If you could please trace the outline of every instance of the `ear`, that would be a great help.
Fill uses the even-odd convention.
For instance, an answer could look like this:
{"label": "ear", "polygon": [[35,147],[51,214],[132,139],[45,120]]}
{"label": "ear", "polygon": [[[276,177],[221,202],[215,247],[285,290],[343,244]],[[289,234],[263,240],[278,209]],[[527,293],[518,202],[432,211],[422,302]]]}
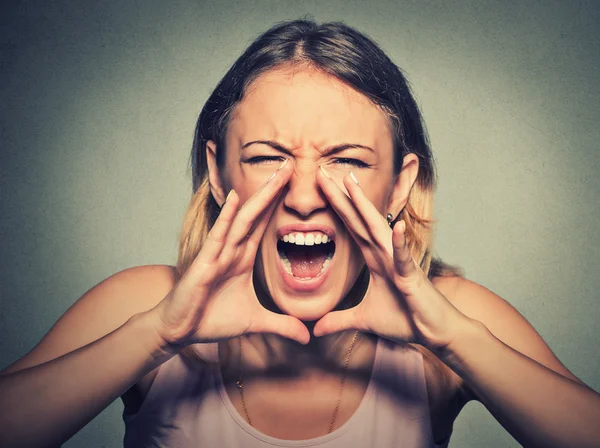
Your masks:
{"label": "ear", "polygon": [[392,192],[389,199],[386,214],[392,214],[394,222],[398,217],[398,216],[407,203],[410,192],[417,178],[419,167],[419,160],[417,154],[410,153],[405,155],[400,173],[396,176]]}
{"label": "ear", "polygon": [[206,157],[208,168],[210,189],[213,197],[220,207],[224,204],[226,196],[224,190],[220,172],[216,162],[216,155],[217,147],[213,140],[209,140],[206,144]]}

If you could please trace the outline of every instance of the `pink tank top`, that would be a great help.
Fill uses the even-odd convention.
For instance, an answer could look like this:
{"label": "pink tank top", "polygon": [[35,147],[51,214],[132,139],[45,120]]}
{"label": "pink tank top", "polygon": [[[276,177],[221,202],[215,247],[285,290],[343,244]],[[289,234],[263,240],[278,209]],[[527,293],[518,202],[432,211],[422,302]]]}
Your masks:
{"label": "pink tank top", "polygon": [[305,440],[284,440],[265,435],[249,425],[233,406],[225,389],[218,364],[218,343],[198,344],[193,346],[203,357],[216,364],[206,365],[177,355],[160,366],[153,383],[137,414],[122,416],[126,425],[124,448],[156,447],[175,448],[200,447],[231,448],[314,447],[338,448],[361,447],[447,448],[450,437],[437,444],[433,440],[430,420],[422,354],[407,344],[396,344],[383,338],[377,338],[375,361],[367,390],[358,408],[348,421],[327,435]]}

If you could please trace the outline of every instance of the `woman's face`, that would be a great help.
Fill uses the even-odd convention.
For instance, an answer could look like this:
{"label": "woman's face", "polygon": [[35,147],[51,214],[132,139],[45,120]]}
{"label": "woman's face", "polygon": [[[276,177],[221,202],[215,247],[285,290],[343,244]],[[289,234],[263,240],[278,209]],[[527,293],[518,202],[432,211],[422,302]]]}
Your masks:
{"label": "woman's face", "polygon": [[[227,132],[225,165],[220,175],[225,193],[231,188],[235,189],[242,204],[260,188],[287,156],[293,165],[294,171],[280,198],[264,234],[256,260],[257,290],[265,288],[275,304],[282,312],[306,321],[316,320],[335,308],[351,289],[365,263],[359,248],[319,187],[316,178],[319,165],[323,165],[335,182],[347,194],[342,178],[352,170],[370,200],[384,217],[387,212],[388,201],[394,186],[393,163],[393,145],[387,117],[363,95],[346,86],[334,78],[315,70],[292,71],[277,68],[262,75],[249,88],[244,98],[234,110]],[[334,244],[299,246],[277,241],[292,233],[298,241],[298,233],[318,239],[324,231],[334,235]],[[362,145],[333,152],[327,148],[343,144]],[[285,271],[283,258],[289,259],[292,275]],[[304,225],[305,230],[294,230],[293,225]],[[334,253],[329,263],[325,261],[334,247]],[[320,274],[324,262],[326,269]]]}

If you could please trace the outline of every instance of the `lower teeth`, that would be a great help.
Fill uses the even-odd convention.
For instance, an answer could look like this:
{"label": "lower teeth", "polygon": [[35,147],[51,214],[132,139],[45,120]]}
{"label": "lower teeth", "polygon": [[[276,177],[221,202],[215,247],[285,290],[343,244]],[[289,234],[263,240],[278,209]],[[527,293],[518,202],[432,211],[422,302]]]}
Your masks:
{"label": "lower teeth", "polygon": [[[287,257],[284,252],[279,252],[282,262],[284,269],[288,274],[293,276],[298,279],[303,280],[308,280],[315,277],[298,277],[294,276],[291,267],[291,263]],[[321,275],[326,269],[329,265],[332,258],[333,254],[328,254],[323,264],[320,271],[317,276]]]}

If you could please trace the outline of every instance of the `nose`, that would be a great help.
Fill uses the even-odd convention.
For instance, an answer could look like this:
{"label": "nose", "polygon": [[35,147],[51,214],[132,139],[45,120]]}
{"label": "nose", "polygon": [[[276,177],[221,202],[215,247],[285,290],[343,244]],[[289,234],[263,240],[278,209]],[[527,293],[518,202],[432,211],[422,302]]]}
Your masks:
{"label": "nose", "polygon": [[302,167],[296,165],[293,173],[286,187],[283,202],[285,208],[303,217],[308,217],[316,211],[325,209],[328,205],[328,201],[318,185],[316,178],[318,167]]}

